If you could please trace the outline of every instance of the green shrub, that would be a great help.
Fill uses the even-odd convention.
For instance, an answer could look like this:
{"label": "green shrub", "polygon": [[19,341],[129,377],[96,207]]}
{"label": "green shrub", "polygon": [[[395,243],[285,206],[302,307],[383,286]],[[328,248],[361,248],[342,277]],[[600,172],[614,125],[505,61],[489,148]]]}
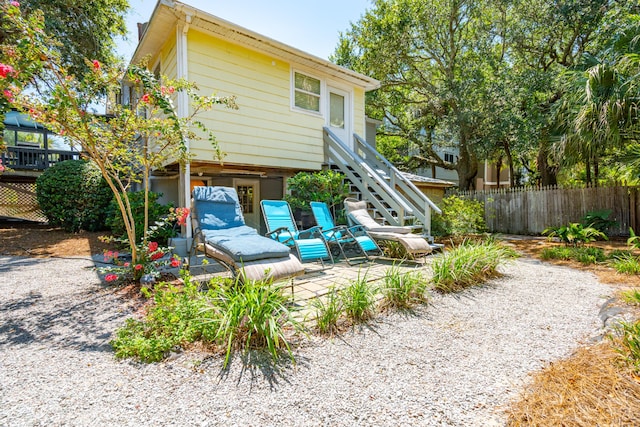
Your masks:
{"label": "green shrub", "polygon": [[614,249],[616,250],[612,250],[608,255],[608,258],[612,260],[617,259],[625,258],[629,256],[632,256],[633,254],[630,250],[626,250]]}
{"label": "green shrub", "polygon": [[619,325],[615,330],[612,336],[615,350],[619,353],[625,362],[637,372],[640,372],[640,321],[635,321],[634,323],[622,322]]}
{"label": "green shrub", "polygon": [[[141,243],[144,233],[144,191],[132,192],[127,194],[135,220],[135,225],[136,243]],[[126,240],[127,236],[123,218],[114,198],[109,205],[109,215],[106,222],[110,228],[113,235],[122,240]],[[161,196],[161,193],[149,192],[149,209],[148,213],[149,217],[149,226],[153,225],[163,217],[168,215],[171,206],[158,204],[158,200]]]}
{"label": "green shrub", "polygon": [[499,275],[497,268],[508,260],[516,256],[514,251],[492,240],[480,242],[464,242],[460,245],[434,258],[432,265],[433,274],[432,281],[435,288],[444,292],[454,292],[462,290],[468,287],[480,284],[488,279]]}
{"label": "green shrub", "polygon": [[375,310],[375,296],[376,290],[368,281],[366,273],[361,277],[359,273],[357,278],[350,281],[348,286],[342,292],[344,310],[348,317],[355,322],[363,322],[373,318]]}
{"label": "green shrub", "polygon": [[599,231],[606,234],[609,228],[615,226],[619,223],[614,220],[610,220],[609,217],[613,211],[610,209],[603,209],[605,210],[592,211],[587,213],[581,220],[582,224],[586,227],[594,228]]}
{"label": "green shrub", "polygon": [[544,248],[541,253],[541,258],[545,260],[553,259],[566,260],[573,260],[581,263],[587,265],[603,262],[607,259],[604,252],[601,248],[581,246],[565,246],[561,247]]}
{"label": "green shrub", "polygon": [[346,219],[342,205],[344,199],[350,195],[349,185],[344,180],[345,178],[343,174],[332,170],[325,170],[317,172],[300,172],[293,176],[287,179],[287,186],[289,193],[285,197],[293,209],[300,209],[306,211],[310,211],[309,201],[319,201],[327,203],[332,214],[337,224],[346,224]]}
{"label": "green shrub", "polygon": [[443,199],[441,206],[442,214],[435,214],[432,218],[432,234],[439,236],[474,234],[486,231],[486,226],[484,218],[484,204],[479,201],[466,199],[455,195],[451,195]]}
{"label": "green shrub", "polygon": [[605,261],[606,257],[603,249],[594,247],[576,247],[575,250],[575,260],[585,265],[600,263]]}
{"label": "green shrub", "polygon": [[227,367],[232,351],[237,348],[245,352],[251,349],[267,349],[275,362],[279,356],[279,351],[286,349],[291,359],[295,360],[285,331],[290,328],[298,332],[302,331],[302,326],[293,316],[290,301],[292,297],[283,291],[283,286],[261,281],[248,281],[241,285],[237,283],[229,286],[215,286],[215,296],[203,313],[206,313],[207,323],[215,328],[216,342],[225,348],[226,353],[223,367]]}
{"label": "green shrub", "polygon": [[409,308],[418,303],[427,302],[429,298],[428,289],[428,282],[422,275],[420,271],[404,272],[398,266],[394,265],[385,272],[381,289],[384,300],[384,304],[389,307],[403,309]]}
{"label": "green shrub", "polygon": [[107,214],[107,208],[113,196],[111,190],[103,178],[100,171],[92,162],[81,160],[68,160],[55,164],[36,179],[36,194],[39,205],[51,225],[61,227],[68,231],[76,232],[80,230],[95,231],[105,229],[105,222]]}
{"label": "green shrub", "polygon": [[553,247],[549,248],[544,248],[541,252],[540,257],[544,260],[554,259],[565,260],[569,260],[573,259],[573,253],[572,248],[568,247]]}
{"label": "green shrub", "polygon": [[640,305],[640,290],[636,289],[632,289],[630,290],[626,290],[621,292],[621,299],[626,303],[632,305]]}
{"label": "green shrub", "polygon": [[618,273],[632,275],[640,274],[640,263],[637,257],[630,254],[625,255],[621,255],[611,259],[608,264],[615,269]]}
{"label": "green shrub", "polygon": [[339,294],[335,288],[330,288],[328,293],[323,297],[316,298],[312,301],[312,305],[315,311],[316,327],[320,333],[332,335],[338,332],[338,322],[344,310],[342,300]]}
{"label": "green shrub", "polygon": [[117,358],[135,358],[145,362],[154,362],[162,360],[173,349],[198,340],[211,341],[215,339],[214,323],[202,321],[211,313],[204,310],[209,304],[209,298],[207,294],[198,291],[197,285],[185,276],[185,284],[182,288],[162,283],[155,286],[154,303],[143,320],[128,319],[123,327],[116,331],[116,337],[111,343]]}
{"label": "green shrub", "polygon": [[546,228],[542,233],[543,235],[547,235],[550,239],[556,237],[562,242],[566,244],[570,244],[575,246],[594,241],[599,238],[607,240],[607,236],[603,233],[591,227],[586,227],[579,223],[569,223],[568,225],[564,226]]}

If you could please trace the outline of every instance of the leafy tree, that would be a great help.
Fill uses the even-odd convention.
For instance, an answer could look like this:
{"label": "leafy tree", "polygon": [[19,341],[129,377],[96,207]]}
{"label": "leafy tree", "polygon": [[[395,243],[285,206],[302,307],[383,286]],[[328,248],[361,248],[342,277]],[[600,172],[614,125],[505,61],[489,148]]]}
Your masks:
{"label": "leafy tree", "polygon": [[[431,0],[376,0],[373,8],[340,37],[340,42],[331,60],[373,76],[381,81],[381,88],[368,99],[368,115],[385,120],[381,132],[385,135],[399,136],[419,146],[419,154],[414,158],[421,165],[433,164],[444,168],[457,170],[461,188],[468,188],[476,175],[479,152],[477,148],[479,119],[476,108],[480,94],[477,89],[482,85],[487,74],[486,65],[488,61],[499,61],[502,51],[495,49],[497,30],[504,21],[498,11],[489,1]],[[459,153],[457,164],[446,162],[438,154],[436,129],[443,141],[454,141]]]}
{"label": "leafy tree", "polygon": [[[56,45],[56,49],[60,52],[60,60],[70,74],[80,77],[91,70],[85,62],[85,58],[91,58],[104,63],[112,63],[115,59],[115,42],[117,37],[125,37],[127,33],[125,22],[125,16],[129,8],[129,0],[94,0],[85,2],[66,0],[21,0],[18,5],[25,15],[29,15],[40,9],[44,15],[44,31],[53,38],[64,43]],[[6,27],[0,31],[0,44],[9,44],[20,39],[21,35]]]}
{"label": "leafy tree", "polygon": [[558,114],[565,126],[563,137],[557,147],[568,165],[584,164],[586,183],[597,184],[600,177],[600,166],[606,158],[621,150],[631,155],[629,159],[633,165],[633,153],[637,151],[637,143],[640,127],[638,100],[640,95],[640,90],[637,77],[640,70],[640,45],[637,34],[640,30],[640,15],[627,13],[613,9],[607,18],[603,29],[615,26],[616,32],[605,34],[602,30],[598,48],[592,53],[585,54],[579,68],[564,75],[568,94]]}
{"label": "leafy tree", "polygon": [[[47,34],[61,42],[54,45],[60,54],[60,60],[70,74],[81,77],[92,70],[87,64],[84,58],[91,58],[103,63],[112,63],[116,60],[115,49],[116,38],[126,36],[125,15],[129,8],[129,0],[98,0],[90,1],[52,0],[31,0],[11,1],[1,0],[8,4],[17,4],[26,17],[35,16],[35,10],[41,10],[44,14],[44,29]],[[0,29],[0,44],[8,46],[17,45],[25,40],[12,26],[2,25]],[[11,108],[0,96],[0,152],[4,151],[5,147],[1,137],[4,126],[4,114]],[[31,76],[27,76],[27,71],[23,66],[20,80],[31,80]],[[10,63],[4,58],[0,57],[0,63]],[[12,50],[4,51],[4,55],[11,55]]]}
{"label": "leafy tree", "polygon": [[[0,46],[7,63],[0,63],[0,70],[8,71],[0,75],[0,85],[10,92],[3,95],[4,102],[29,112],[30,116],[56,133],[66,136],[71,143],[79,147],[81,152],[96,164],[112,191],[123,218],[134,265],[143,255],[136,246],[135,216],[126,193],[134,182],[141,182],[145,193],[145,218],[143,243],[147,243],[149,177],[152,169],[160,168],[171,161],[188,162],[190,157],[185,141],[201,138],[203,133],[196,133],[194,129],[201,128],[215,146],[214,136],[195,119],[195,115],[218,104],[235,107],[234,98],[204,97],[198,95],[196,86],[190,82],[163,80],[164,87],[150,71],[142,66],[134,65],[125,70],[122,66],[109,66],[96,60],[86,62],[92,71],[80,79],[69,73],[56,42],[43,31],[44,20],[41,11],[23,15],[17,2],[0,5],[2,27],[5,31],[21,35],[16,44]],[[103,99],[103,93],[114,94],[120,89],[123,79],[136,84],[140,94],[129,107],[112,104],[109,116],[100,116],[87,113],[89,105]],[[45,72],[49,82],[37,96],[24,89],[33,76]],[[189,115],[180,118],[173,105],[173,96],[185,97],[192,102]]]}

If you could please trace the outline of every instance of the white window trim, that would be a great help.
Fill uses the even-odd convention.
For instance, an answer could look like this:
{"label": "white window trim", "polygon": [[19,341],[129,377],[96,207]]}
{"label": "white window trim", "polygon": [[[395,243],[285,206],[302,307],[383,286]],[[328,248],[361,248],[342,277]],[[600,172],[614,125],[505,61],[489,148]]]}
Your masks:
{"label": "white window trim", "polygon": [[[324,112],[326,105],[327,89],[325,80],[312,73],[292,67],[290,75],[290,110],[296,112],[310,115],[316,117],[326,117]],[[295,72],[315,79],[320,81],[319,107],[319,111],[308,110],[303,108],[297,107],[295,104],[295,96],[296,90],[295,83]]]}

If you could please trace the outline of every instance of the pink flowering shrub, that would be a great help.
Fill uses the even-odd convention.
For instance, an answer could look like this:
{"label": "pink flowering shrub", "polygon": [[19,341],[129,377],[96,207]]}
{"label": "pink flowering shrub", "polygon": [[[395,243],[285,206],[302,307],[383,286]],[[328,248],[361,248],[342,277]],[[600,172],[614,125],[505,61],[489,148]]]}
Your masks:
{"label": "pink flowering shrub", "polygon": [[114,264],[107,267],[103,267],[98,269],[100,273],[106,273],[105,279],[108,282],[133,280],[138,282],[144,275],[150,275],[155,278],[159,277],[162,267],[171,267],[176,268],[181,266],[181,261],[177,255],[170,257],[165,256],[170,253],[170,247],[160,247],[157,242],[153,241],[145,245],[138,245],[137,252],[139,256],[137,262],[133,263],[124,261],[118,251],[104,251],[104,262]]}

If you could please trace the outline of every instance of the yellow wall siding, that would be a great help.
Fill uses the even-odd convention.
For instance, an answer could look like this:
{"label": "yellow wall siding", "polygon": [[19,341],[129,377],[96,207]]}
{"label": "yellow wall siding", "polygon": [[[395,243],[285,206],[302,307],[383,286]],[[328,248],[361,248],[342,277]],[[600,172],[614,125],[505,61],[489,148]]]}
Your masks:
{"label": "yellow wall siding", "polygon": [[[249,164],[268,167],[284,167],[302,169],[320,169],[324,161],[322,130],[326,120],[323,116],[294,111],[290,106],[291,65],[267,55],[191,30],[188,34],[188,61],[189,79],[197,82],[202,94],[216,93],[221,96],[233,95],[237,97],[238,110],[231,110],[218,106],[201,116],[202,121],[213,131],[222,151],[226,154],[224,161],[228,163]],[[364,92],[354,87],[354,130],[364,136]],[[190,145],[193,152],[200,160],[210,160],[213,154],[207,141],[195,141]],[[325,76],[309,71],[310,75],[325,80]]]}
{"label": "yellow wall siding", "polygon": [[161,73],[170,79],[177,79],[177,69],[176,46],[176,40],[175,36],[170,36],[164,46],[160,54],[161,62]]}

